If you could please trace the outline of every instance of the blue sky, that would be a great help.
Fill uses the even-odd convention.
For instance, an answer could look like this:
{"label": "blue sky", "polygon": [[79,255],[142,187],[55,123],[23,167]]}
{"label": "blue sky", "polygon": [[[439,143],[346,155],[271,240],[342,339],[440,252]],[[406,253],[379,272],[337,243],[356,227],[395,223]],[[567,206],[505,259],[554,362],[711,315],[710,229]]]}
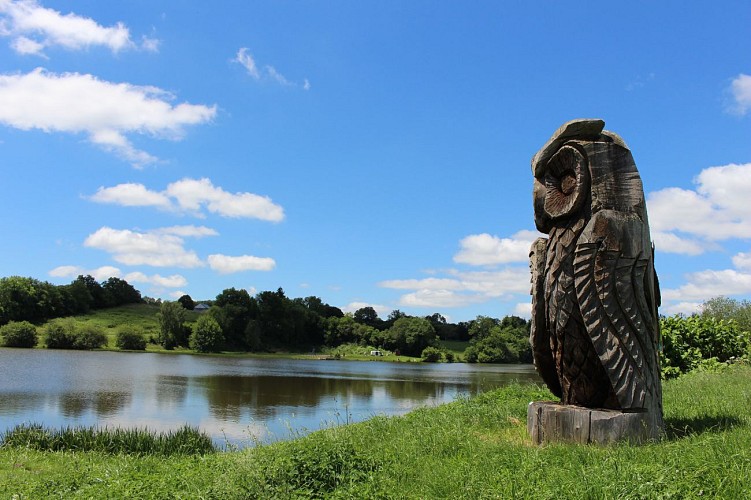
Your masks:
{"label": "blue sky", "polygon": [[23,275],[63,284],[82,274],[122,277],[151,297],[209,299],[230,286],[258,292],[282,287],[290,298],[314,295],[348,312],[370,304],[385,318],[393,308],[418,316],[440,312],[455,322],[478,316],[529,315],[528,247],[535,236],[532,212],[530,158],[563,122],[580,117],[600,118],[630,146],[644,183],[663,296],[662,313],[690,312],[713,295],[751,298],[751,4],[743,1],[688,4],[684,2],[363,2],[93,1],[0,0],[0,205],[3,243],[0,247],[0,276]]}

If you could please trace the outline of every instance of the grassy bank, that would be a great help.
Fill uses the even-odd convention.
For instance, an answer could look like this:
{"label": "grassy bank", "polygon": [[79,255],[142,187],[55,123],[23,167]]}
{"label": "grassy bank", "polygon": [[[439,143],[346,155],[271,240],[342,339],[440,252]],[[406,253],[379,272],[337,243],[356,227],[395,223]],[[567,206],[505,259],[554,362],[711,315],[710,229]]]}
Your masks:
{"label": "grassy bank", "polygon": [[526,404],[531,400],[551,397],[545,390],[529,386],[514,386],[435,408],[420,409],[403,417],[377,417],[363,423],[321,431],[300,439],[239,452],[170,457],[115,455],[98,452],[43,452],[17,447],[0,447],[0,497],[32,498],[78,494],[85,497],[268,498],[312,497],[367,498],[597,498],[692,497],[751,498],[751,367],[736,367],[720,374],[695,373],[664,384],[664,397],[667,434],[664,441],[637,447],[622,445],[607,447],[560,445],[532,447],[526,434]]}

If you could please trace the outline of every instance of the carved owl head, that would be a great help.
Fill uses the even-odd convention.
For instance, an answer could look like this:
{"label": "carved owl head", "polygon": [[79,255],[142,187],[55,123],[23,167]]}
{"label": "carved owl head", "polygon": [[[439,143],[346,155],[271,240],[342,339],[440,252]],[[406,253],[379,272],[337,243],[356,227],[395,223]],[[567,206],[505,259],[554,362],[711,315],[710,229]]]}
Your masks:
{"label": "carved owl head", "polygon": [[566,123],[555,132],[551,138],[532,158],[532,169],[534,177],[533,199],[536,225],[539,232],[548,233],[553,225],[574,215],[589,215],[603,209],[609,209],[637,214],[646,217],[646,213],[642,185],[630,152],[621,138],[615,134],[604,130],[604,121],[597,119],[578,119]]}

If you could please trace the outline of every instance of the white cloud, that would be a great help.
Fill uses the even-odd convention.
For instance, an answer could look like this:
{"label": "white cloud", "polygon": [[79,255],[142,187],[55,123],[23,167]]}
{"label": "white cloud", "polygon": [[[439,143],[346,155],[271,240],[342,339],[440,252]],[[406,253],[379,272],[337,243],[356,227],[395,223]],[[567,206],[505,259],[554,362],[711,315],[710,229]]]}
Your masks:
{"label": "white cloud", "polygon": [[121,269],[111,266],[104,266],[94,269],[88,269],[78,266],[67,265],[58,267],[49,271],[49,275],[54,277],[69,278],[74,278],[80,275],[89,275],[93,277],[98,281],[103,281],[111,277],[121,278],[131,284],[136,283],[145,283],[167,288],[175,288],[187,285],[187,281],[183,276],[176,274],[165,277],[158,274],[151,275],[147,275],[141,272],[133,272],[123,275]]}
{"label": "white cloud", "polygon": [[217,186],[214,186],[210,180],[205,178],[199,180],[186,178],[168,185],[165,193],[175,199],[180,209],[198,213],[203,206],[209,211],[226,217],[243,218],[255,218],[275,222],[283,220],[284,216],[283,208],[275,203],[268,197],[246,192],[236,193],[230,193]]}
{"label": "white cloud", "polygon": [[735,267],[740,270],[745,271],[751,271],[751,252],[747,253],[739,253],[732,257],[732,261]]}
{"label": "white cloud", "polygon": [[[697,186],[696,191],[672,187],[650,193],[647,199],[651,230],[666,243],[678,245],[677,253],[697,254],[702,249],[716,248],[710,242],[741,238],[751,238],[751,205],[747,201],[747,194],[751,188],[751,163],[745,164],[732,164],[704,169],[695,179]],[[693,235],[693,239],[687,239],[675,232]],[[669,247],[661,251],[672,251]]]}
{"label": "white cloud", "polygon": [[445,307],[461,307],[474,303],[479,303],[498,298],[509,298],[519,294],[528,295],[531,287],[529,269],[525,267],[510,267],[497,271],[466,272],[452,269],[445,272],[449,277],[433,277],[421,279],[389,280],[380,282],[379,286],[386,288],[405,290],[415,290],[402,296],[399,301],[400,305],[404,306],[438,308]]}
{"label": "white cloud", "polygon": [[687,283],[676,289],[662,290],[662,298],[666,301],[704,301],[717,296],[728,296],[744,294],[751,294],[751,274],[729,269],[723,270],[707,270],[691,273],[686,276]]}
{"label": "white cloud", "polygon": [[195,179],[185,178],[168,185],[165,191],[151,191],[142,184],[126,183],[107,188],[101,187],[89,199],[96,202],[115,204],[123,206],[151,206],[167,210],[189,212],[199,217],[203,217],[202,208],[225,217],[242,218],[254,218],[276,222],[284,219],[284,209],[275,203],[268,197],[246,192],[231,193],[218,186],[214,186],[209,178]]}
{"label": "white cloud", "polygon": [[672,253],[690,255],[699,255],[705,252],[708,247],[707,243],[698,240],[685,238],[679,236],[673,233],[660,231],[651,231],[651,235],[654,243],[656,252]]}
{"label": "white cloud", "polygon": [[234,256],[230,256],[219,254],[213,254],[208,256],[208,262],[211,269],[223,274],[227,274],[245,271],[269,271],[274,269],[276,263],[273,258],[263,257],[265,258],[248,255]]}
{"label": "white cloud", "polygon": [[126,183],[107,188],[101,186],[95,194],[90,197],[91,201],[114,204],[125,206],[152,206],[162,208],[167,208],[171,207],[171,202],[168,196],[163,193],[148,190],[143,184],[129,183]]}
{"label": "white cloud", "polygon": [[492,265],[515,262],[523,262],[528,261],[530,248],[533,241],[542,235],[534,231],[523,230],[516,233],[510,238],[501,238],[485,233],[467,236],[460,241],[460,250],[453,258],[454,262],[474,265]]}
{"label": "white cloud", "polygon": [[172,95],[158,88],[103,81],[89,74],[70,73],[56,74],[38,68],[27,74],[0,74],[0,123],[22,130],[38,129],[47,132],[82,133],[87,134],[90,141],[108,151],[114,152],[137,167],[156,161],[155,157],[136,148],[127,137],[131,134],[147,135],[155,138],[182,139],[185,126],[206,123],[216,116],[216,106],[194,105],[186,103],[172,105],[169,101],[173,99]]}
{"label": "white cloud", "polygon": [[151,231],[156,234],[169,234],[184,237],[192,237],[199,238],[209,236],[215,236],[219,234],[216,230],[205,226],[183,225],[178,226],[174,226],[159,228]]}
{"label": "white cloud", "polygon": [[392,310],[388,307],[384,305],[378,304],[374,304],[366,302],[358,301],[354,301],[341,308],[342,311],[346,313],[353,313],[362,308],[367,307],[372,307],[376,312],[381,319],[385,319]]}
{"label": "white cloud", "polygon": [[414,292],[403,295],[399,301],[399,305],[407,307],[434,308],[442,308],[463,307],[474,303],[478,303],[487,301],[488,297],[478,294],[462,294],[449,290],[439,290],[421,289]]}
{"label": "white cloud", "polygon": [[264,65],[261,71],[253,56],[246,47],[242,47],[238,51],[235,57],[232,61],[238,63],[245,68],[248,74],[256,81],[269,80],[284,86],[302,87],[305,91],[310,89],[310,82],[305,78],[302,84],[298,84],[289,80],[274,67],[270,65]]}
{"label": "white cloud", "polygon": [[692,314],[701,312],[702,302],[693,302],[688,301],[671,304],[660,308],[660,314],[667,315],[683,314],[688,316]]}
{"label": "white cloud", "polygon": [[734,102],[733,106],[730,109],[730,111],[744,116],[751,108],[751,75],[739,74],[731,83],[730,90],[733,96]]}
{"label": "white cloud", "polygon": [[[43,48],[55,46],[70,50],[83,50],[96,46],[106,47],[115,53],[127,49],[138,47],[131,39],[129,30],[122,22],[110,27],[103,26],[91,19],[70,13],[64,15],[52,9],[43,7],[35,0],[0,0],[0,36],[8,36],[12,38],[11,47],[21,54],[32,54],[43,55]],[[141,47],[146,50],[155,51],[158,47],[158,41],[144,36]]]}
{"label": "white cloud", "polygon": [[84,246],[103,250],[111,254],[115,261],[128,265],[146,265],[158,267],[166,267],[171,266],[189,268],[199,267],[204,265],[195,252],[185,249],[183,239],[175,234],[161,233],[157,230],[150,232],[140,232],[128,230],[121,230],[103,227],[87,237]]}
{"label": "white cloud", "polygon": [[525,302],[517,303],[514,309],[514,314],[520,317],[528,319],[531,318],[532,309],[532,305],[531,301]]}
{"label": "white cloud", "polygon": [[121,270],[112,266],[103,266],[93,269],[86,269],[79,266],[66,265],[53,268],[48,274],[54,277],[67,277],[74,278],[80,275],[90,275],[98,281],[103,281],[111,277],[121,277]]}
{"label": "white cloud", "polygon": [[247,48],[240,48],[234,60],[236,62],[242,65],[246,70],[250,76],[257,80],[260,80],[261,76],[252,54],[250,54]]}
{"label": "white cloud", "polygon": [[147,283],[158,287],[169,288],[176,288],[185,286],[188,282],[184,276],[177,274],[175,274],[165,277],[158,274],[151,275],[147,275],[141,272],[132,272],[127,274],[122,278],[129,283]]}

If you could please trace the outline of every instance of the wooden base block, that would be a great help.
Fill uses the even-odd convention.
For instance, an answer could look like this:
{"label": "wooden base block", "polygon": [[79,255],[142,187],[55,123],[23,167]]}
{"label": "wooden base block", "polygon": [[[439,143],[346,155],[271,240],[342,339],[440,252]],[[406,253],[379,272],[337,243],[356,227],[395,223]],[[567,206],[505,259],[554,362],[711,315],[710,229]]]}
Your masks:
{"label": "wooden base block", "polygon": [[528,407],[527,428],[535,444],[558,442],[565,442],[585,444],[607,444],[623,441],[638,443],[659,439],[662,431],[660,420],[646,411],[630,412],[605,409],[594,409],[551,402],[531,402]]}

